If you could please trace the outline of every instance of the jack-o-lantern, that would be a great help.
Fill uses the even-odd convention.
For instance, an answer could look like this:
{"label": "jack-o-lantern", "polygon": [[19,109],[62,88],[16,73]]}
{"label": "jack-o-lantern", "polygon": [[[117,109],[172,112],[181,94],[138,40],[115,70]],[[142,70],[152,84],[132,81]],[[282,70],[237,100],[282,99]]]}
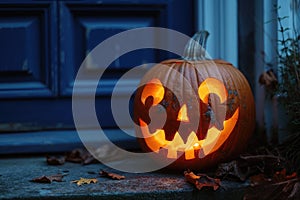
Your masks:
{"label": "jack-o-lantern", "polygon": [[192,38],[186,46],[183,59],[175,59],[164,61],[150,69],[141,81],[141,86],[137,90],[134,102],[134,118],[136,125],[136,131],[139,142],[143,150],[157,153],[161,159],[171,159],[172,163],[169,167],[179,169],[183,169],[187,168],[199,170],[214,166],[220,162],[228,160],[240,153],[245,146],[254,129],[254,102],[252,93],[249,85],[247,81],[240,71],[227,62],[222,60],[210,60],[206,58],[205,50],[206,42],[208,35],[208,31],[200,31]]}

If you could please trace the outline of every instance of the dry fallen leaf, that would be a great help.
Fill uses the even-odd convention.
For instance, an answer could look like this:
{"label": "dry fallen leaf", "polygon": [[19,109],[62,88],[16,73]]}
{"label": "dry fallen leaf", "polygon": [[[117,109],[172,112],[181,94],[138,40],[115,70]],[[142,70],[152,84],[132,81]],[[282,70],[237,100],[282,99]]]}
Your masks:
{"label": "dry fallen leaf", "polygon": [[100,176],[101,174],[104,178],[105,177],[112,179],[117,180],[125,179],[125,176],[119,175],[120,174],[111,173],[101,170],[100,172]]}
{"label": "dry fallen leaf", "polygon": [[44,183],[51,183],[52,181],[61,182],[62,182],[62,179],[64,175],[60,174],[55,174],[57,175],[44,176],[38,177],[31,180],[31,182]]}
{"label": "dry fallen leaf", "polygon": [[235,160],[227,163],[223,163],[219,164],[217,169],[215,173],[216,177],[220,178],[221,176],[223,179],[236,180],[241,181],[245,181],[249,174],[251,170],[252,169],[248,166],[246,164],[246,167],[242,161],[240,161]]}
{"label": "dry fallen leaf", "polygon": [[46,160],[47,162],[47,164],[52,165],[63,165],[65,162],[65,157],[63,156],[47,156]]}
{"label": "dry fallen leaf", "polygon": [[262,73],[264,74],[261,74],[259,78],[259,82],[261,85],[265,85],[268,89],[275,89],[275,88],[278,83],[277,79],[273,71],[271,70],[267,70],[269,71]]}
{"label": "dry fallen leaf", "polygon": [[80,180],[75,180],[70,182],[75,183],[77,183],[78,186],[80,186],[84,184],[98,183],[97,182],[99,181],[95,178],[80,178]]}
{"label": "dry fallen leaf", "polygon": [[280,171],[275,172],[272,176],[268,176],[268,177],[264,174],[259,174],[250,177],[251,185],[252,187],[247,190],[244,197],[245,200],[260,199],[300,199],[300,187],[298,187],[299,181],[299,180],[296,173],[295,172],[290,175],[286,175],[286,169],[283,169]]}
{"label": "dry fallen leaf", "polygon": [[265,177],[265,175],[263,174],[256,174],[258,175],[254,175],[250,177],[251,186],[263,185],[264,184],[271,183],[272,179],[270,178]]}
{"label": "dry fallen leaf", "polygon": [[214,189],[212,190],[217,190],[219,188],[220,184],[220,179],[215,179],[210,177],[205,174],[200,174],[196,175],[192,172],[188,171],[185,171],[184,173],[186,181],[187,181],[193,184],[199,190],[200,190],[204,187],[210,187]]}
{"label": "dry fallen leaf", "polygon": [[288,175],[286,174],[286,170],[285,168],[283,169],[282,170],[275,173],[273,177],[273,182],[279,182],[288,180],[293,179],[297,177],[297,173],[295,172],[291,173],[293,174]]}
{"label": "dry fallen leaf", "polygon": [[286,169],[282,169],[281,171],[277,171],[273,176],[273,177],[268,178],[263,174],[258,174],[250,177],[251,185],[252,186],[254,186],[266,184],[270,184],[285,182],[285,181],[293,179],[297,177],[297,174],[295,172],[290,175],[287,175],[286,173]]}
{"label": "dry fallen leaf", "polygon": [[74,149],[72,152],[68,153],[66,157],[66,161],[77,163],[88,164],[95,163],[99,162],[85,149]]}

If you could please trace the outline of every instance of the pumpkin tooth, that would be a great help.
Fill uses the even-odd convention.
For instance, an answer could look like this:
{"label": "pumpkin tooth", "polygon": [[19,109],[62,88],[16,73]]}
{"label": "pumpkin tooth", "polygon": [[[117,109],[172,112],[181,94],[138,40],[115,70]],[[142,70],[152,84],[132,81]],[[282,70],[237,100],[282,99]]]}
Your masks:
{"label": "pumpkin tooth", "polygon": [[199,149],[200,148],[198,139],[196,133],[193,131],[192,131],[187,140],[185,151],[185,159],[187,160],[194,159],[195,157],[195,149]]}
{"label": "pumpkin tooth", "polygon": [[185,147],[186,145],[186,149],[195,149],[193,148],[194,144],[198,143],[198,139],[196,134],[193,130],[188,137],[187,141]]}
{"label": "pumpkin tooth", "polygon": [[167,156],[168,158],[172,158],[176,159],[178,158],[177,155],[177,151],[180,149],[184,148],[185,144],[184,144],[183,140],[178,132],[176,132],[174,138],[167,146],[168,152]]}
{"label": "pumpkin tooth", "polygon": [[185,150],[185,158],[186,160],[190,160],[195,158],[195,152],[193,148],[191,149]]}

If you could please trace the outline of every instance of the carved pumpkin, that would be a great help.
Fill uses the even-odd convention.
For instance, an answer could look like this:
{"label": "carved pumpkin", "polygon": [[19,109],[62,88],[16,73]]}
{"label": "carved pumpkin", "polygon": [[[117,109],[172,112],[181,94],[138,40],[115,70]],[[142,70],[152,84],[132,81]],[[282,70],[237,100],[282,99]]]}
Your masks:
{"label": "carved pumpkin", "polygon": [[186,46],[183,59],[175,59],[164,61],[150,69],[141,81],[141,86],[137,90],[134,102],[134,118],[136,125],[136,131],[141,148],[146,151],[156,152],[160,159],[170,159],[175,161],[169,167],[179,169],[183,169],[187,168],[199,170],[214,166],[220,162],[225,161],[235,156],[243,150],[254,128],[254,102],[251,90],[247,81],[240,71],[227,62],[220,60],[210,60],[206,58],[205,51],[206,40],[208,35],[207,31],[202,31],[195,34]]}

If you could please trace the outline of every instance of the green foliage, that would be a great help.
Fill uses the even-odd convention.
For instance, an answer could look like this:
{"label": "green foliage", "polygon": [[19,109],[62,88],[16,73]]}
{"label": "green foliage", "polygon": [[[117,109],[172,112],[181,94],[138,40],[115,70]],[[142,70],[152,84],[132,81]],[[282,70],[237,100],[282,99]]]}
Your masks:
{"label": "green foliage", "polygon": [[287,17],[278,18],[279,30],[279,34],[281,34],[282,40],[279,40],[279,44],[283,47],[278,51],[279,61],[278,59],[279,65],[279,71],[280,79],[279,84],[276,92],[282,96],[281,101],[285,108],[289,117],[290,124],[289,125],[290,131],[294,132],[295,130],[300,131],[300,35],[297,35],[294,37],[287,36],[288,28],[283,28],[282,21]]}

